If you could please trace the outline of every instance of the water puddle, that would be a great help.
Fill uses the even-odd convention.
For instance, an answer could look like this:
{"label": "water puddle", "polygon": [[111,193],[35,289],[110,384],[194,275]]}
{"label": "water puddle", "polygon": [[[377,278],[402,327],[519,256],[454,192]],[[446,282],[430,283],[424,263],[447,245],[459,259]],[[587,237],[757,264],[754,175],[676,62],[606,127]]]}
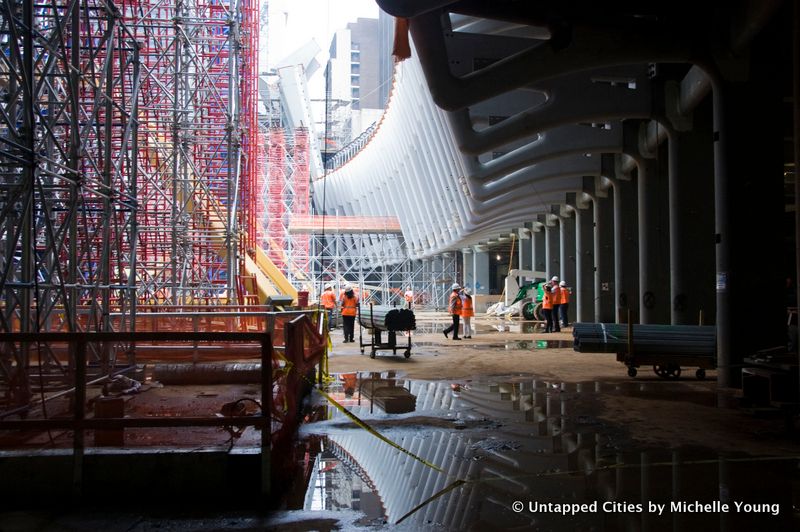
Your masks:
{"label": "water puddle", "polygon": [[[503,343],[495,342],[487,344],[472,343],[469,339],[464,339],[458,347],[470,349],[483,349],[527,350],[550,349],[571,349],[574,342],[566,340],[524,340],[504,342]],[[412,347],[434,347],[451,346],[449,344],[438,342],[421,341],[412,343]]]}
{"label": "water puddle", "polygon": [[[596,382],[564,383],[528,376],[497,377],[447,382],[407,380],[394,374],[364,374],[338,375],[328,392],[343,406],[393,443],[389,444],[354,424],[337,409],[322,406],[324,414],[301,430],[299,465],[303,496],[285,509],[309,521],[341,511],[340,524],[383,529],[401,521],[408,530],[431,528],[450,530],[497,529],[562,530],[797,530],[800,477],[798,455],[755,457],[739,452],[717,452],[707,446],[665,448],[637,442],[625,426],[601,418],[599,397],[618,396],[649,399],[693,391],[690,385],[653,386],[608,384]],[[692,415],[692,398],[686,403],[687,415]]]}

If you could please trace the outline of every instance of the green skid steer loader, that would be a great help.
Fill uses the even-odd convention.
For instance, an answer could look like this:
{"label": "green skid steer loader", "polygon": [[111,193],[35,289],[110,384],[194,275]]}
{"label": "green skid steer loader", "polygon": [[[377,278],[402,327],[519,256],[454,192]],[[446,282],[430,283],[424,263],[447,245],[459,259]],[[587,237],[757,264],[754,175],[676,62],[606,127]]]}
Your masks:
{"label": "green skid steer loader", "polygon": [[[544,287],[546,280],[546,272],[515,269],[511,269],[505,280],[505,290],[506,306],[510,306],[518,302],[523,301],[521,308],[521,313],[525,320],[544,320],[541,310]],[[516,294],[516,297],[510,302],[511,294]]]}

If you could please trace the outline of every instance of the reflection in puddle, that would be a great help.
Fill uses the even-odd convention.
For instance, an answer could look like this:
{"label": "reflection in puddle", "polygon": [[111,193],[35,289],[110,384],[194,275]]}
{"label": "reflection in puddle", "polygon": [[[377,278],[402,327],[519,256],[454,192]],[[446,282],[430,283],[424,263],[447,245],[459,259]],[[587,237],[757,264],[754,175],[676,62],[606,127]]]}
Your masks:
{"label": "reflection in puddle", "polygon": [[[404,521],[412,529],[435,526],[448,530],[495,529],[556,530],[783,530],[795,529],[798,476],[798,458],[754,458],[741,454],[721,455],[706,449],[665,449],[645,447],[630,439],[625,429],[595,417],[602,394],[648,396],[664,387],[621,386],[596,382],[564,383],[529,377],[468,380],[457,383],[404,380],[392,375],[389,379],[415,397],[414,413],[390,415],[375,407],[371,415],[369,401],[357,395],[346,397],[342,386],[336,383],[330,394],[347,403],[350,410],[409,453],[402,452],[348,422],[342,413],[331,409],[325,421],[305,425],[306,440],[320,441],[318,453],[307,461],[313,464],[303,508],[310,513],[314,510],[357,509],[364,514],[363,522],[394,524],[415,507],[459,480],[464,481],[418,510]],[[522,511],[515,509],[514,502],[521,501]],[[441,473],[422,460],[441,468]],[[371,383],[373,375],[360,381]]]}
{"label": "reflection in puddle", "polygon": [[385,511],[376,487],[368,475],[341,446],[325,437],[316,439],[316,457],[312,468],[304,502],[303,511],[331,511],[352,510],[363,513],[364,517],[357,522],[361,524],[385,522]]}

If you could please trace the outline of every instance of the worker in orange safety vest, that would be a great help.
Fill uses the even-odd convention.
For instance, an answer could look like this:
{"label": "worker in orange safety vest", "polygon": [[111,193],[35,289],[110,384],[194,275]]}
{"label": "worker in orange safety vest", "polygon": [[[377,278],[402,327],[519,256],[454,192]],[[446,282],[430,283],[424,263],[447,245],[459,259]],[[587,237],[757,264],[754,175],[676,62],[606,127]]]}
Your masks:
{"label": "worker in orange safety vest", "polygon": [[451,316],[452,324],[447,328],[443,330],[443,333],[447,339],[449,333],[453,331],[453,340],[462,340],[458,336],[459,331],[460,313],[461,315],[462,305],[460,295],[460,291],[461,287],[458,283],[454,283],[451,288],[451,293],[449,299],[448,310]]}
{"label": "worker in orange safety vest", "polygon": [[542,311],[544,315],[546,324],[544,333],[549,333],[553,331],[553,303],[552,284],[548,281],[543,288]]}
{"label": "worker in orange safety vest", "polygon": [[414,294],[411,286],[409,285],[406,290],[404,294],[405,303],[407,309],[411,309],[413,305]]}
{"label": "worker in orange safety vest", "polygon": [[561,324],[562,327],[569,327],[568,313],[570,296],[570,291],[563,279],[559,284],[559,309]]}
{"label": "worker in orange safety vest", "polygon": [[333,313],[336,307],[336,300],[332,284],[328,283],[320,297],[320,302],[327,314],[329,330],[333,330],[334,328]]}
{"label": "worker in orange safety vest", "polygon": [[344,343],[350,343],[354,342],[354,323],[356,318],[358,303],[358,299],[355,294],[353,288],[348,285],[346,285],[344,294],[342,300],[342,309],[341,311],[343,323],[344,339]]}
{"label": "worker in orange safety vest", "polygon": [[470,339],[472,338],[472,334],[471,319],[474,315],[474,307],[473,300],[469,287],[464,287],[461,292],[462,306],[461,313],[461,317],[463,321],[463,338]]}
{"label": "worker in orange safety vest", "polygon": [[560,313],[560,303],[561,297],[558,276],[553,276],[550,281],[552,310],[553,327],[553,331],[560,332],[560,323],[559,319]]}

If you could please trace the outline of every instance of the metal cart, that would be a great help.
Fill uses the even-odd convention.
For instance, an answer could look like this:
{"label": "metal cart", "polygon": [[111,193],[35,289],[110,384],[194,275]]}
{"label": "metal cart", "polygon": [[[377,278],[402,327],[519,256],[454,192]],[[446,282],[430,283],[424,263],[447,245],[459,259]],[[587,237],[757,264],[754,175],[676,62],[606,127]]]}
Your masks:
{"label": "metal cart", "polygon": [[[410,358],[412,345],[410,333],[407,338],[407,346],[400,345],[397,341],[397,332],[409,332],[416,328],[413,316],[413,312],[407,309],[401,309],[390,307],[376,307],[370,303],[368,312],[363,312],[363,307],[359,306],[359,341],[361,353],[365,354],[365,348],[370,347],[370,358],[375,358],[378,350],[391,350],[395,356],[398,350],[403,350],[404,358]],[[404,319],[387,319],[389,313],[395,311],[411,314],[410,323],[408,318]],[[369,330],[369,341],[364,343],[364,329]],[[387,335],[386,342],[383,342],[383,332]],[[399,323],[401,328],[394,328]]]}

